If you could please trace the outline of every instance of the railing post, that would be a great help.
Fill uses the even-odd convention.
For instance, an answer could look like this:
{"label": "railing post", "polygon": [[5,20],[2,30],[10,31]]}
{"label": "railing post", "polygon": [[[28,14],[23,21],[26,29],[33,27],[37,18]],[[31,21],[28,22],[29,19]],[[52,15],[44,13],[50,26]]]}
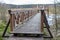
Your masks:
{"label": "railing post", "polygon": [[24,15],[23,17],[24,13],[23,11],[22,14],[22,23],[23,25]]}
{"label": "railing post", "polygon": [[23,18],[24,20],[23,15],[23,11],[21,17],[22,23],[23,25]]}
{"label": "railing post", "polygon": [[14,21],[15,22],[14,18],[15,20],[14,14],[11,13],[11,10],[8,11],[10,15],[10,27],[12,32],[13,30],[14,25],[15,27],[15,25]]}
{"label": "railing post", "polygon": [[20,12],[20,22],[22,22],[22,12]]}
{"label": "railing post", "polygon": [[28,12],[28,21],[29,19],[29,10]]}
{"label": "railing post", "polygon": [[32,15],[32,9],[31,11],[31,17]]}
{"label": "railing post", "polygon": [[44,21],[44,17],[43,16],[44,10],[41,10],[41,32],[45,31],[44,30],[44,24],[43,26]]}
{"label": "railing post", "polygon": [[[45,31],[44,30],[44,25],[45,24],[47,29],[50,35],[50,37],[49,36],[47,37],[43,37],[45,38],[53,38],[53,36],[49,28],[50,27],[47,20],[44,10],[41,10],[41,32]],[[44,24],[43,24],[43,23],[44,23]]]}

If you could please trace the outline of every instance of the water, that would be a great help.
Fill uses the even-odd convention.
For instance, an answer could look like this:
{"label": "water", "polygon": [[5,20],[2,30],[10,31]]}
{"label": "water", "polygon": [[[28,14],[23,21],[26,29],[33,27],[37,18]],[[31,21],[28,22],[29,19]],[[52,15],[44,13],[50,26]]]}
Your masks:
{"label": "water", "polygon": [[[49,18],[47,14],[46,13],[47,21],[48,19],[48,24],[51,25],[55,24],[55,14],[49,14]],[[60,14],[57,14],[56,17],[58,19],[60,19]]]}
{"label": "water", "polygon": [[50,14],[49,17],[46,13],[47,21],[48,19],[48,24],[51,25],[55,24],[55,15],[54,14]]}

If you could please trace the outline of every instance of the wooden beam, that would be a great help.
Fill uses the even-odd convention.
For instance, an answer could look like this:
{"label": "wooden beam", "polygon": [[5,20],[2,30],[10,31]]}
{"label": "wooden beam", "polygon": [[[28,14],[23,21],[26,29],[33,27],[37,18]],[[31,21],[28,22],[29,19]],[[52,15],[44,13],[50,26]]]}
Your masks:
{"label": "wooden beam", "polygon": [[41,10],[41,32],[45,31],[44,30],[44,24],[43,26],[44,21],[43,10]]}
{"label": "wooden beam", "polygon": [[11,31],[13,31],[13,27],[15,27],[15,15],[11,13],[12,11],[11,10],[9,11],[10,17],[10,27]]}

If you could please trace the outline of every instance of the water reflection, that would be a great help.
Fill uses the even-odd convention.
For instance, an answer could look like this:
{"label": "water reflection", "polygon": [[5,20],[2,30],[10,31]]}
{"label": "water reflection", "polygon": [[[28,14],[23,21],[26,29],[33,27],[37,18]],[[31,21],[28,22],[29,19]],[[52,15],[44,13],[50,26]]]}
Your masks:
{"label": "water reflection", "polygon": [[49,14],[49,17],[46,13],[47,21],[48,19],[48,24],[51,25],[55,24],[55,18],[54,20],[55,16],[54,14]]}
{"label": "water reflection", "polygon": [[[46,13],[47,21],[48,19],[48,24],[51,25],[55,24],[55,14],[49,14],[49,17]],[[60,19],[60,14],[57,14],[56,17],[57,19],[56,20]]]}

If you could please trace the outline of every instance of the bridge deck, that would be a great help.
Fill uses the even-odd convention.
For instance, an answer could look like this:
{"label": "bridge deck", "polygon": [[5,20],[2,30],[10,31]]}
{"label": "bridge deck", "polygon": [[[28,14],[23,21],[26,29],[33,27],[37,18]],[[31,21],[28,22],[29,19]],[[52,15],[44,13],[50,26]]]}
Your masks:
{"label": "bridge deck", "polygon": [[19,26],[15,29],[14,29],[13,33],[39,33],[40,35],[41,31],[40,29],[41,29],[40,25],[41,27],[41,15],[42,14],[38,13],[30,19],[28,19],[30,20],[26,22],[21,26]]}

